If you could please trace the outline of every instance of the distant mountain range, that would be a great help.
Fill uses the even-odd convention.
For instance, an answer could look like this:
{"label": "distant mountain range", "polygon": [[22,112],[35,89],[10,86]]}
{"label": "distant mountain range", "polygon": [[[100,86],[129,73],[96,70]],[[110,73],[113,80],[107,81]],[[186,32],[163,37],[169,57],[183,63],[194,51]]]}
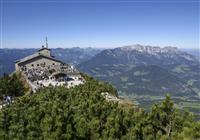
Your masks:
{"label": "distant mountain range", "polygon": [[186,52],[194,56],[200,61],[200,48],[196,49],[192,48],[191,49],[187,48],[188,49],[181,49],[181,50]]}
{"label": "distant mountain range", "polygon": [[113,49],[108,49],[103,51],[99,53],[91,59],[82,63],[78,65],[79,69],[99,79],[107,81],[113,83],[119,91],[124,92],[127,94],[144,94],[163,95],[166,93],[171,93],[172,95],[179,96],[187,95],[188,96],[197,96],[200,91],[200,85],[199,87],[200,80],[199,71],[200,73],[199,61],[195,57],[188,53],[181,51],[174,47],[164,47],[164,48],[149,46],[138,45],[126,46]]}

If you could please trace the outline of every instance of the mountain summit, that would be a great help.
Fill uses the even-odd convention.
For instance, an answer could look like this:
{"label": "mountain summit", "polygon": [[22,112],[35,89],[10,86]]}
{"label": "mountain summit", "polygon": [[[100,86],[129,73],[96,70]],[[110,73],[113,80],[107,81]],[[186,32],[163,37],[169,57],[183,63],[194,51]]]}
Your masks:
{"label": "mountain summit", "polygon": [[177,47],[171,47],[169,46],[161,48],[162,47],[156,46],[150,46],[148,45],[146,46],[138,44],[134,44],[136,45],[132,45],[121,47],[121,50],[130,51],[136,50],[137,51],[142,52],[146,52],[151,54],[152,53],[167,53],[171,52],[172,53],[176,53],[180,52]]}

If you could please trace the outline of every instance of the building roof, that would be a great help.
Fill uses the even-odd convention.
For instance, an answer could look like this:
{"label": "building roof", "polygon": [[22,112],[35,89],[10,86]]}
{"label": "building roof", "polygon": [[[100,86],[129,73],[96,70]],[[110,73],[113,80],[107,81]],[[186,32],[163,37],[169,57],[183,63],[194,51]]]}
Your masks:
{"label": "building roof", "polygon": [[35,54],[30,55],[26,57],[19,60],[15,61],[15,63],[24,62],[31,59],[36,57],[40,55],[39,53],[35,53]]}
{"label": "building roof", "polygon": [[27,61],[31,60],[35,58],[42,57],[55,61],[59,62],[63,64],[64,63],[60,60],[56,59],[53,57],[44,55],[40,53],[36,53],[31,55],[30,55],[22,59],[16,61],[15,63],[19,63],[17,64],[23,63]]}

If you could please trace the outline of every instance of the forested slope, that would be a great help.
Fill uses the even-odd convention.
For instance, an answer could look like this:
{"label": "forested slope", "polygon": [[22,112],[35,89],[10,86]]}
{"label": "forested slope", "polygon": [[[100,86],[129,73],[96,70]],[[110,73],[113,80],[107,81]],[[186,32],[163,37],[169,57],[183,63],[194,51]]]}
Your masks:
{"label": "forested slope", "polygon": [[85,76],[87,82],[83,85],[68,89],[64,87],[57,87],[55,88],[51,87],[42,89],[31,95],[26,95],[16,98],[13,103],[0,110],[0,139],[10,140],[14,139],[18,140],[27,139],[33,140],[34,139],[40,140],[45,139],[49,139],[53,140],[60,139],[102,139],[106,140],[111,139],[137,140],[156,139],[200,139],[200,122],[195,122],[192,114],[180,111],[174,107],[173,103],[168,95],[162,103],[154,105],[149,113],[143,111],[143,109],[119,105],[115,102],[109,102],[99,93],[108,92],[115,95],[116,91],[109,85]]}

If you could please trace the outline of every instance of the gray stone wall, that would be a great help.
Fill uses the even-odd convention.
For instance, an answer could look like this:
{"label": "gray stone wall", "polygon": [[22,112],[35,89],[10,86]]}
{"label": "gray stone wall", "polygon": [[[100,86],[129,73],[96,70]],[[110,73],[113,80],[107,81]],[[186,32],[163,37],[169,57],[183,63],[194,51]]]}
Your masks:
{"label": "gray stone wall", "polygon": [[44,57],[37,57],[39,58],[34,58],[25,62],[21,63],[16,65],[16,70],[19,70],[19,67],[18,66],[22,67],[26,67],[26,69],[37,68],[37,67],[50,66],[61,65],[61,63],[57,61],[52,60]]}

